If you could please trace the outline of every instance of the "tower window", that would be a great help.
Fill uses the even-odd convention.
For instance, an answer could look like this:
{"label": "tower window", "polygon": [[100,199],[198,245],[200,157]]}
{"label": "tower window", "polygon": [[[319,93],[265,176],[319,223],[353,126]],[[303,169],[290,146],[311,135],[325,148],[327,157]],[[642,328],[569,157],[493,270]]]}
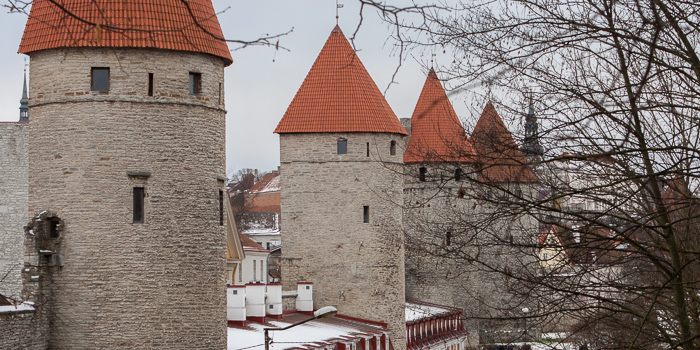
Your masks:
{"label": "tower window", "polygon": [[60,234],[59,223],[59,219],[54,217],[55,218],[51,218],[48,220],[49,228],[49,237],[52,238],[59,238]]}
{"label": "tower window", "polygon": [[390,143],[390,155],[396,155],[396,141],[392,140]]}
{"label": "tower window", "polygon": [[461,168],[457,168],[456,170],[455,168],[455,177],[454,175],[455,181],[461,181],[462,176],[462,172]]}
{"label": "tower window", "polygon": [[203,74],[194,72],[190,72],[189,75],[189,93],[192,94],[197,94],[201,93],[202,87],[201,89],[202,75]]}
{"label": "tower window", "polygon": [[487,190],[487,198],[490,200],[494,199],[493,198],[493,193],[490,189],[488,192]]}
{"label": "tower window", "polygon": [[342,139],[338,139],[337,146],[337,153],[340,154],[347,154],[347,139],[346,139],[340,138]]}
{"label": "tower window", "polygon": [[133,187],[133,223],[144,223],[144,187]]}
{"label": "tower window", "polygon": [[154,94],[154,73],[148,73],[148,96],[153,96]]}
{"label": "tower window", "polygon": [[452,234],[451,231],[447,231],[445,237],[445,244],[446,246],[450,246],[451,244],[451,238]]}
{"label": "tower window", "polygon": [[427,181],[426,180],[427,169],[425,167],[421,167],[419,170],[419,181],[423,182]]}
{"label": "tower window", "polygon": [[98,91],[105,92],[109,91],[110,68],[106,67],[92,67],[91,74],[91,86],[93,91]]}
{"label": "tower window", "polygon": [[369,157],[370,155],[370,144],[368,141],[366,144],[366,156]]}
{"label": "tower window", "polygon": [[223,190],[219,190],[219,225],[224,225],[224,194]]}
{"label": "tower window", "polygon": [[365,223],[369,223],[369,206],[364,206],[363,209],[363,222]]}

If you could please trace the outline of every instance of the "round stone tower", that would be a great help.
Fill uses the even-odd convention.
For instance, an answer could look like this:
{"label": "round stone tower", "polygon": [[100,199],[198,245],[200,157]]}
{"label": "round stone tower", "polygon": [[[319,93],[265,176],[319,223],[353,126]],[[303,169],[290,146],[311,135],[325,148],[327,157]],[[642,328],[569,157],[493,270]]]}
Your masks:
{"label": "round stone tower", "polygon": [[48,322],[49,347],[58,349],[147,348],[225,349],[226,345],[225,240],[223,197],[225,174],[225,150],[224,67],[233,63],[210,0],[171,1],[145,1],[69,0],[61,2],[63,9],[45,0],[36,0],[33,4],[19,51],[31,57],[31,76],[29,170],[29,213],[35,216],[27,233],[25,250],[26,298],[36,300],[38,309]]}
{"label": "round stone tower", "polygon": [[284,238],[283,275],[285,287],[295,289],[298,281],[314,282],[314,307],[335,306],[341,314],[387,323],[395,350],[405,349],[405,333],[404,256],[401,206],[403,197],[402,160],[405,130],[374,83],[340,29],[336,26],[275,131],[280,134],[282,234]]}

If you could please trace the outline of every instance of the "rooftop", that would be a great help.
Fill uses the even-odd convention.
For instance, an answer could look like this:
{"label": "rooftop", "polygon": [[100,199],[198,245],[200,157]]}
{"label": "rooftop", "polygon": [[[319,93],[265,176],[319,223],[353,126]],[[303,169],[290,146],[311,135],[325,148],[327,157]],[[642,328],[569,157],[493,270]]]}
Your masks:
{"label": "rooftop", "polygon": [[368,132],[375,133],[391,133],[407,135],[405,130],[359,59],[354,50],[337,25],[332,31],[328,39],[277,127],[275,133],[283,134],[288,133]]}
{"label": "rooftop", "polygon": [[134,0],[115,1],[101,0],[56,0],[60,7],[48,0],[34,0],[18,52],[26,54],[47,49],[75,47],[148,48],[204,53],[222,58],[227,66],[233,62],[222,32],[214,9],[210,0],[190,0],[186,2],[177,0],[160,0],[156,1]]}

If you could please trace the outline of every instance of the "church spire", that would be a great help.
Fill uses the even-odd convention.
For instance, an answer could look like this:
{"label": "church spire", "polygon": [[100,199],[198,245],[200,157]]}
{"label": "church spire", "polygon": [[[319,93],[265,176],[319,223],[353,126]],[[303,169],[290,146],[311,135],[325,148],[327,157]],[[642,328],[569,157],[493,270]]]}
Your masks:
{"label": "church spire", "polygon": [[28,122],[28,99],[27,84],[26,69],[26,65],[25,63],[24,76],[24,81],[23,88],[22,97],[20,101],[20,117],[19,121],[22,122]]}
{"label": "church spire", "polygon": [[533,92],[530,90],[529,99],[529,104],[528,111],[525,118],[525,136],[523,144],[521,150],[530,160],[537,159],[543,155],[543,150],[539,140],[537,119],[534,111]]}

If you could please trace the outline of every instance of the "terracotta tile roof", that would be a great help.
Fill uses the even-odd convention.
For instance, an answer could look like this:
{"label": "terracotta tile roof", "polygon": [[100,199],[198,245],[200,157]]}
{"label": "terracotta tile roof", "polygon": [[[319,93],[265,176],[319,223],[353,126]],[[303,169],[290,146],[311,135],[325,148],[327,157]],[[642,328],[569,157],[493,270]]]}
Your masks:
{"label": "terracotta tile roof", "polygon": [[262,179],[261,179],[253,186],[247,191],[250,193],[256,193],[271,192],[280,191],[280,174],[276,172],[272,172],[264,175]]}
{"label": "terracotta tile roof", "polygon": [[34,0],[18,52],[26,54],[45,49],[69,47],[153,48],[204,53],[220,57],[225,60],[227,65],[232,64],[232,59],[210,0],[119,0],[56,0],[64,9],[58,7],[47,0]]}
{"label": "terracotta tile roof", "polygon": [[407,135],[405,130],[361,62],[338,26],[332,30],[328,39],[274,133],[359,132],[393,133]]}
{"label": "terracotta tile roof", "polygon": [[462,125],[453,108],[434,70],[432,68],[428,75],[413,113],[411,120],[411,135],[404,156],[404,162],[440,162],[471,161],[474,152]]}
{"label": "terracotta tile roof", "polygon": [[241,233],[239,233],[239,235],[244,251],[269,251],[260,245],[247,236]]}
{"label": "terracotta tile roof", "polygon": [[489,102],[484,109],[474,129],[470,139],[477,158],[475,166],[480,172],[481,180],[488,182],[535,182],[539,179],[526,164],[526,160],[491,102]]}

